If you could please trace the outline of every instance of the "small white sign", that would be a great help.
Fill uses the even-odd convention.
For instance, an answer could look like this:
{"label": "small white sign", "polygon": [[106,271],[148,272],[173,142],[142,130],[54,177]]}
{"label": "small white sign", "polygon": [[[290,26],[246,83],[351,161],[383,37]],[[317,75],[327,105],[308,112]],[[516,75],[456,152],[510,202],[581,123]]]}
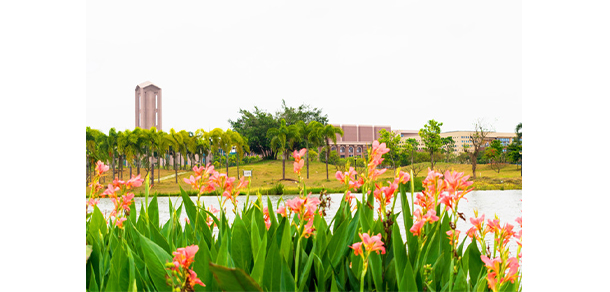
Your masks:
{"label": "small white sign", "polygon": [[251,177],[252,175],[252,171],[250,170],[244,170],[243,172],[243,176],[247,177]]}

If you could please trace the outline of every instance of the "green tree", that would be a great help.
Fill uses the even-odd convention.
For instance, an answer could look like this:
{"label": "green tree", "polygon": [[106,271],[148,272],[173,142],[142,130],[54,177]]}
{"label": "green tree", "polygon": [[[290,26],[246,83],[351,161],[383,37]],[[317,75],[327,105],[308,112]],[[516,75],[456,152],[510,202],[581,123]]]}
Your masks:
{"label": "green tree", "polygon": [[307,125],[303,120],[296,122],[296,125],[299,129],[300,133],[305,144],[305,148],[307,149],[306,156],[307,179],[309,179],[309,157],[310,147],[315,147],[320,145],[324,141],[320,135],[320,129],[324,126],[316,120],[310,121]]}
{"label": "green tree", "polygon": [[232,129],[237,132],[248,142],[248,146],[251,152],[256,153],[261,155],[263,159],[270,159],[275,157],[275,154],[270,145],[270,138],[268,138],[267,133],[269,129],[279,127],[279,121],[274,118],[271,114],[254,107],[252,112],[246,110],[240,109],[241,116],[236,121],[229,120]]}
{"label": "green tree", "polygon": [[508,145],[507,150],[507,155],[508,161],[512,162],[513,163],[517,163],[522,161],[522,131],[521,133],[522,127],[522,123],[520,123],[516,126],[515,131],[515,139],[514,137],[512,143]]}
{"label": "green tree", "polygon": [[166,158],[169,153],[170,143],[170,141],[167,133],[161,130],[157,132],[156,139],[157,150],[158,162],[158,184],[160,181],[160,171],[162,163],[161,162],[162,157],[163,157],[164,163],[162,164],[166,164]]}
{"label": "green tree", "polygon": [[328,119],[327,115],[323,115],[321,109],[315,108],[311,108],[310,105],[302,104],[298,108],[288,107],[284,99],[282,102],[281,111],[276,112],[275,118],[278,120],[284,119],[288,125],[292,125],[302,121],[306,124],[308,124],[312,121],[316,121],[324,126],[328,123]]}
{"label": "green tree", "polygon": [[226,172],[228,176],[229,170],[228,172],[229,164],[229,154],[231,151],[233,144],[232,138],[233,138],[231,129],[228,129],[225,131],[219,128],[214,128],[210,133],[210,138],[212,150],[215,156],[221,149],[226,156]]}
{"label": "green tree", "polygon": [[380,133],[379,143],[385,143],[386,147],[390,149],[390,151],[382,156],[383,158],[391,161],[394,169],[396,168],[396,162],[399,158],[400,154],[404,151],[404,147],[401,141],[400,136],[393,132],[389,132],[383,128]]}
{"label": "green tree", "polygon": [[151,173],[150,180],[150,185],[154,185],[154,165],[152,162],[151,157],[154,155],[155,151],[158,151],[157,144],[157,137],[158,133],[156,128],[154,126],[147,130],[145,128],[143,131],[143,135],[145,143],[146,153],[146,160],[147,162],[145,166],[147,171],[146,176],[148,176],[149,172]]}
{"label": "green tree", "polygon": [[184,135],[179,132],[177,132],[172,128],[171,127],[170,131],[166,137],[166,139],[168,143],[170,148],[169,151],[172,152],[173,156],[173,166],[175,173],[175,182],[178,183],[178,176],[177,172],[178,168],[177,164],[178,160],[178,154],[182,152],[183,151],[181,151],[184,146]]}
{"label": "green tree", "polygon": [[445,137],[441,138],[442,144],[442,151],[445,155],[445,162],[449,162],[450,159],[454,156],[455,146],[455,142],[451,136],[447,136],[449,137]]}
{"label": "green tree", "polygon": [[419,134],[426,150],[430,155],[431,169],[434,169],[435,162],[434,159],[434,154],[440,151],[442,144],[442,140],[440,136],[442,123],[437,122],[434,120],[429,120],[427,124],[423,128],[419,130]]}
{"label": "green tree", "polygon": [[285,161],[287,157],[287,154],[297,140],[300,140],[300,133],[298,127],[295,125],[287,125],[285,120],[281,118],[280,122],[280,126],[277,128],[272,128],[267,131],[267,136],[270,140],[270,145],[274,152],[282,154],[282,179],[285,180]]}
{"label": "green tree", "polygon": [[326,125],[323,127],[319,128],[319,133],[316,135],[322,138],[325,143],[326,171],[327,181],[329,180],[328,167],[330,147],[330,141],[332,141],[334,145],[336,145],[337,139],[336,134],[343,136],[343,131],[341,128],[330,125]]}
{"label": "green tree", "polygon": [[483,148],[485,139],[491,131],[487,125],[485,125],[483,121],[479,118],[474,124],[475,131],[468,137],[472,146],[466,148],[465,150],[469,153],[470,157],[470,161],[472,166],[473,178],[476,178],[477,161]]}

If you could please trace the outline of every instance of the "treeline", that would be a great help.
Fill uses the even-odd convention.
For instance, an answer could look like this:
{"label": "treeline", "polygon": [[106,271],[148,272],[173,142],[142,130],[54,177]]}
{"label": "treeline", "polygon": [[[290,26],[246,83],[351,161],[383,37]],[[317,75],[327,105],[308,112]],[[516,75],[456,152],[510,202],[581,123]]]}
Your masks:
{"label": "treeline", "polygon": [[[126,164],[129,168],[129,179],[132,175],[134,167],[139,175],[142,167],[146,172],[145,176],[151,173],[150,183],[154,184],[155,165],[157,169],[157,180],[160,181],[159,174],[162,166],[167,170],[172,166],[175,171],[177,184],[178,180],[177,175],[178,169],[192,169],[194,164],[203,165],[208,162],[214,161],[227,167],[227,173],[230,162],[236,163],[239,173],[239,162],[246,163],[258,160],[258,157],[252,157],[244,158],[244,154],[250,152],[247,140],[238,133],[229,129],[225,131],[218,128],[208,132],[201,129],[191,132],[184,130],[176,131],[172,128],[169,132],[160,131],[153,127],[149,129],[136,128],[133,130],[117,131],[112,127],[107,134],[87,126],[86,132],[87,182],[88,184],[96,161],[100,160],[111,166],[113,178],[123,179],[123,165]],[[228,155],[234,149],[237,155]],[[158,162],[153,165],[153,161]]]}

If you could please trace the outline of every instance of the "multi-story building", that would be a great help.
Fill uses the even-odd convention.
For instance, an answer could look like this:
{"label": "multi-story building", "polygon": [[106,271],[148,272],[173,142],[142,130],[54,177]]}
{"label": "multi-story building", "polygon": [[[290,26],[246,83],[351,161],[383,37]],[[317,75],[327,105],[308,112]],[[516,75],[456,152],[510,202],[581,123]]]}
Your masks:
{"label": "multi-story building", "polygon": [[[470,140],[470,136],[475,132],[473,131],[447,131],[449,132],[440,133],[441,138],[452,137],[453,141],[455,141],[454,153],[459,153],[464,151],[465,147],[472,147],[472,144]],[[507,146],[512,143],[514,138],[516,137],[515,133],[499,132],[489,132],[486,137],[483,147],[488,147],[493,140],[499,140],[503,146]],[[425,145],[421,141],[421,136],[420,138],[416,131],[409,131],[417,133],[414,136],[410,136],[402,139],[414,138],[418,141],[419,145],[418,150],[424,150]]]}
{"label": "multi-story building", "polygon": [[378,140],[380,137],[380,132],[383,128],[387,131],[391,131],[391,126],[357,125],[332,125],[340,128],[344,131],[344,136],[337,135],[337,141],[336,145],[331,143],[331,150],[337,152],[341,158],[354,157],[363,157],[367,150],[367,145],[371,145],[374,140]]}

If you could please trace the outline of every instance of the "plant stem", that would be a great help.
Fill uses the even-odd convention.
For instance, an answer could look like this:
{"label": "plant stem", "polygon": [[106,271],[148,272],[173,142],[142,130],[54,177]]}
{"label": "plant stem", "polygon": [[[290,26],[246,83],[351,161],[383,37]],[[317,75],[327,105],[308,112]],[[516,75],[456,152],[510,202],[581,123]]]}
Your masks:
{"label": "plant stem", "polygon": [[368,265],[367,259],[365,259],[365,261],[363,263],[363,270],[361,275],[360,284],[360,291],[363,292],[364,290],[364,280],[366,273]]}

